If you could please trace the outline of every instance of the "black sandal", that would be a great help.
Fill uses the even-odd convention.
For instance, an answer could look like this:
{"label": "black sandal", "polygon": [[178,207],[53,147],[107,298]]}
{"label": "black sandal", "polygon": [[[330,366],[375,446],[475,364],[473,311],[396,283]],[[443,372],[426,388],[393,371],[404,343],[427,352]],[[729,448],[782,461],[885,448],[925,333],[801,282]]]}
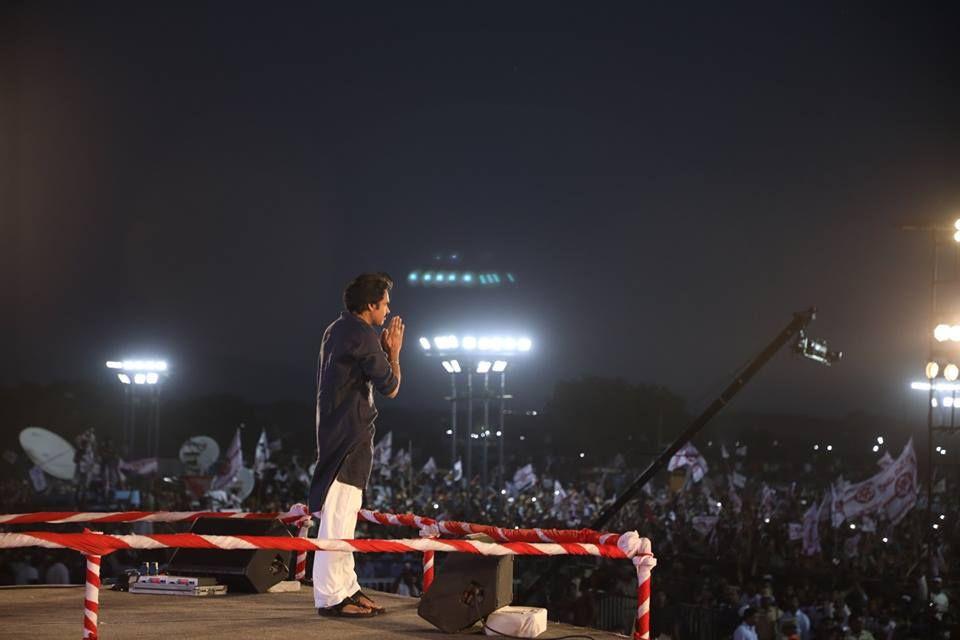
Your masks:
{"label": "black sandal", "polygon": [[[385,608],[377,605],[372,599],[360,590],[350,596],[350,599],[357,605],[374,611],[378,615],[386,612]],[[360,597],[366,598],[373,606],[366,605],[359,601]]]}
{"label": "black sandal", "polygon": [[[318,616],[327,617],[358,618],[370,618],[378,615],[378,611],[365,606],[356,601],[352,597],[348,597],[336,605],[324,608],[317,608]],[[344,611],[344,608],[349,605],[368,610],[364,612],[350,612]]]}

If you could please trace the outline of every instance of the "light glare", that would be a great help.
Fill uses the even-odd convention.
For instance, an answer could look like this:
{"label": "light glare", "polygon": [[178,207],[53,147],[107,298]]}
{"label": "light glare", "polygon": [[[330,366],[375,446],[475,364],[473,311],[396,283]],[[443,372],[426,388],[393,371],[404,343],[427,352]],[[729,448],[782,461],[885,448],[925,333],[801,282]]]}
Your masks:
{"label": "light glare", "polygon": [[498,360],[493,363],[492,368],[493,372],[504,372],[507,367],[507,362],[503,360]]}

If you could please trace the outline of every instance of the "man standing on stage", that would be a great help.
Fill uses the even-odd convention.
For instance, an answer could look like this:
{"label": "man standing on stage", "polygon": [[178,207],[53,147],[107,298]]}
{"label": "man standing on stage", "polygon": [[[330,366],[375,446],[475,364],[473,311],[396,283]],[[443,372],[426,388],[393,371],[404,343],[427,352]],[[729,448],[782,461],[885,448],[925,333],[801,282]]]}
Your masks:
{"label": "man standing on stage", "polygon": [[[362,495],[372,468],[374,427],[377,411],[374,401],[374,390],[389,398],[397,397],[401,377],[399,359],[405,328],[400,317],[395,316],[377,337],[376,327],[383,327],[389,312],[391,279],[384,273],[364,273],[348,284],[342,297],[346,311],[324,331],[318,363],[316,422],[318,457],[310,489],[309,506],[311,513],[319,516],[319,539],[354,539],[358,511],[362,505]],[[320,615],[346,617],[371,617],[384,612],[359,588],[352,553],[316,551],[314,556],[313,585],[316,606]]]}

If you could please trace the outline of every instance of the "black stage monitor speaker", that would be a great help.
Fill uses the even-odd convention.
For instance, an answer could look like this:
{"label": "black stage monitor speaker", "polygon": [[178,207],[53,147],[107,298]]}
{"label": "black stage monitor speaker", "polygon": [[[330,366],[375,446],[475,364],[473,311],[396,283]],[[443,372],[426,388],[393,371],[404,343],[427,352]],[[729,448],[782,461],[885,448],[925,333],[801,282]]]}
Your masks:
{"label": "black stage monitor speaker", "polygon": [[468,628],[497,609],[510,605],[513,598],[513,556],[476,556],[459,552],[450,555],[439,569],[432,585],[422,597],[418,609],[418,615],[446,633],[454,633]]}
{"label": "black stage monitor speaker", "polygon": [[[213,576],[219,583],[227,585],[229,592],[264,593],[271,587],[287,577],[290,552],[266,549],[248,550],[183,549],[176,550],[168,566],[168,572],[172,575],[199,576]],[[236,535],[292,537],[286,526],[276,520],[254,519],[200,518],[193,523],[190,533],[231,536]]]}

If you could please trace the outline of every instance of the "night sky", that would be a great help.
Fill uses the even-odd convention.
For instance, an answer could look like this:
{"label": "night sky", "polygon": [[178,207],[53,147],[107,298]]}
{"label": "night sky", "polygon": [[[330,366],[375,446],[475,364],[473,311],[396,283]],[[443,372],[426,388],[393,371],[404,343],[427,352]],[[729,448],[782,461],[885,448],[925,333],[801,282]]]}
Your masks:
{"label": "night sky", "polygon": [[[442,407],[446,382],[438,364],[422,358],[415,338],[467,326],[528,332],[535,349],[509,376],[519,407],[541,407],[556,380],[590,374],[667,385],[698,409],[799,310],[815,304],[821,312],[811,331],[845,352],[844,362],[830,370],[783,354],[737,399],[737,408],[831,416],[863,411],[919,423],[925,419],[922,394],[908,390],[909,380],[921,378],[929,328],[929,238],[896,230],[902,221],[951,223],[960,213],[960,99],[955,16],[922,4],[889,11],[864,2],[785,6],[697,4],[365,3],[350,7],[224,3],[199,8],[165,3],[15,3],[2,10],[0,172],[1,382],[47,382],[105,377],[104,360],[131,354],[166,355],[173,368],[170,384],[194,392],[228,391],[259,400],[312,398],[314,363],[322,330],[340,312],[342,286],[361,270],[384,270],[398,278],[393,307],[408,323],[401,405]],[[406,288],[405,273],[454,251],[466,262],[516,273],[521,287],[483,298]]]}

